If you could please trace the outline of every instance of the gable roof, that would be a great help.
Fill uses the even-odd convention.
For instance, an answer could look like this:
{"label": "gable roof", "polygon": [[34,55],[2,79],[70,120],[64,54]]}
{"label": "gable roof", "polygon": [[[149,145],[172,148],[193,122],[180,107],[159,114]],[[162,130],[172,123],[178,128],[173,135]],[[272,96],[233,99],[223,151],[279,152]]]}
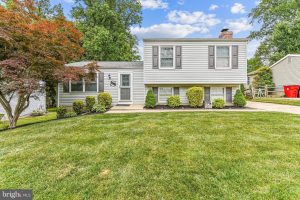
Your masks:
{"label": "gable roof", "polygon": [[289,54],[287,55],[269,67],[272,68],[284,60],[289,57],[300,57],[300,54]]}
{"label": "gable roof", "polygon": [[[106,69],[118,69],[135,68],[143,68],[143,61],[134,61],[130,62],[124,61],[97,61],[97,65],[101,68]],[[80,68],[85,66],[88,64],[94,62],[92,61],[81,61],[79,62],[69,63],[64,66],[71,67],[80,67]]]}

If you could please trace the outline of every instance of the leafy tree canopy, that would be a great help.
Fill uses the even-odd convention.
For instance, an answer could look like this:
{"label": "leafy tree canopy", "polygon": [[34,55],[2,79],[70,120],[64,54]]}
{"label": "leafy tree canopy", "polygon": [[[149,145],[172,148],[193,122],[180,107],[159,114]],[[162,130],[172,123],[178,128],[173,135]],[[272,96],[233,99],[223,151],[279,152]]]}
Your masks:
{"label": "leafy tree canopy", "polygon": [[123,61],[121,60],[129,61],[138,59],[136,44],[137,40],[130,32],[130,27],[134,25],[140,25],[142,20],[141,9],[141,4],[136,0],[77,0],[76,5],[72,10],[72,15],[79,30],[84,33],[83,42],[83,46],[86,51],[85,54],[85,59],[107,61],[105,60],[118,61]]}
{"label": "leafy tree canopy", "polygon": [[264,66],[264,65],[260,59],[261,58],[255,57],[248,59],[247,62],[248,67],[247,70],[248,73],[256,70]]}
{"label": "leafy tree canopy", "polygon": [[287,54],[292,53],[300,53],[299,42],[294,43],[299,40],[299,30],[300,8],[300,0],[262,0],[251,12],[249,15],[252,23],[258,22],[261,26],[259,30],[251,32],[250,38],[260,40],[261,44],[258,48],[255,54],[257,58],[261,59],[262,62],[272,64],[277,61],[283,57]]}
{"label": "leafy tree canopy", "polygon": [[264,67],[260,68],[254,78],[253,83],[252,83],[255,88],[259,87],[263,87],[267,85],[268,86],[274,86],[272,75],[272,70],[268,67]]}

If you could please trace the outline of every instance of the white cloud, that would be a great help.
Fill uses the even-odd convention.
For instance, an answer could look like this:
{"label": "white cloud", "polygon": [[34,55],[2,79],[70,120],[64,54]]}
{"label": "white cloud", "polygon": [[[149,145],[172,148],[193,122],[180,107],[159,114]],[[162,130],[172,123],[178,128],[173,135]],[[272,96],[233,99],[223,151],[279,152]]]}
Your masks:
{"label": "white cloud", "polygon": [[64,0],[64,2],[69,3],[74,3],[76,1],[72,0]]}
{"label": "white cloud", "polygon": [[259,0],[258,0],[254,2],[256,4],[254,5],[259,5],[261,1]]}
{"label": "white cloud", "polygon": [[185,11],[179,11],[175,10],[170,12],[169,12],[167,16],[168,20],[171,22],[182,24],[193,24],[197,26],[208,27],[214,26],[220,23],[220,20],[216,18],[214,14],[206,14],[200,11],[191,12]]}
{"label": "white cloud", "polygon": [[195,33],[205,33],[209,30],[203,28],[190,25],[177,24],[167,23],[163,23],[161,24],[157,24],[147,27],[135,27],[131,28],[131,32],[139,38],[152,38],[156,37],[161,38],[167,37],[174,38],[181,37],[185,37],[190,34]]}
{"label": "white cloud", "polygon": [[239,3],[235,3],[231,8],[231,13],[236,14],[241,14],[246,13],[245,8],[245,6],[243,4]]}
{"label": "white cloud", "polygon": [[249,42],[247,49],[248,55],[247,54],[248,59],[253,57],[257,49],[260,44],[260,42],[256,40],[251,40],[253,41]]}
{"label": "white cloud", "polygon": [[142,0],[140,1],[143,8],[144,9],[153,9],[151,10],[158,9],[166,9],[168,8],[168,4],[167,2],[163,2],[163,0]]}
{"label": "white cloud", "polygon": [[235,34],[238,33],[245,31],[248,31],[252,29],[252,25],[249,22],[247,18],[239,18],[241,19],[230,20],[226,20],[226,27],[227,27],[235,33]]}
{"label": "white cloud", "polygon": [[177,4],[178,3],[180,5],[184,5],[185,1],[186,0],[178,0]]}
{"label": "white cloud", "polygon": [[173,10],[175,11],[171,11],[167,14],[167,18],[170,23],[165,23],[157,24],[147,27],[135,27],[131,28],[131,32],[135,35],[140,39],[142,38],[165,37],[176,38],[181,37],[185,37],[191,34],[196,33],[204,34],[209,33],[211,27],[215,26],[221,22],[220,20],[216,18],[214,14],[206,14],[202,12],[198,11],[194,12],[182,11]]}
{"label": "white cloud", "polygon": [[212,4],[209,8],[209,10],[215,10],[219,8],[219,6],[214,4]]}

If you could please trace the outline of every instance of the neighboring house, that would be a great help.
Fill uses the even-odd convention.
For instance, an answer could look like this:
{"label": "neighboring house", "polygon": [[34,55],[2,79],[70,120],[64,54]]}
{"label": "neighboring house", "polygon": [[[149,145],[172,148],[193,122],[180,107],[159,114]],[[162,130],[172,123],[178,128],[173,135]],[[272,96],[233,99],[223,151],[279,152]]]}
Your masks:
{"label": "neighboring house", "polygon": [[[45,92],[41,93],[42,92],[38,92],[33,95],[36,97],[31,97],[30,100],[29,107],[22,112],[21,115],[22,116],[26,116],[30,115],[33,111],[37,110],[41,110],[45,112],[46,112],[46,94]],[[17,98],[15,95],[12,99],[10,104],[13,110],[14,110],[17,103]],[[0,103],[0,114],[5,114],[4,118],[2,119],[7,119],[5,110],[4,109]]]}
{"label": "neighboring house", "polygon": [[247,85],[248,87],[253,84],[254,78],[258,73],[259,69],[256,70],[251,72],[250,71],[247,75]]}
{"label": "neighboring house", "polygon": [[[232,32],[225,29],[220,33],[220,38],[212,39],[183,38],[179,39],[156,38],[152,39],[144,39],[144,62],[98,62],[100,72],[98,73],[93,82],[78,81],[74,81],[67,83],[60,83],[58,87],[58,105],[71,105],[74,100],[79,99],[84,100],[87,95],[97,96],[98,92],[105,91],[109,92],[113,98],[113,104],[144,104],[146,94],[148,89],[152,88],[157,98],[158,104],[166,104],[168,96],[175,95],[179,95],[181,99],[182,104],[189,104],[185,93],[189,87],[196,86],[204,87],[205,99],[206,103],[210,103],[217,98],[221,98],[225,100],[227,104],[231,104],[236,90],[243,84],[247,84],[247,39],[232,39]],[[83,67],[90,62],[69,63],[67,66],[79,67]]]}
{"label": "neighboring house", "polygon": [[276,87],[282,87],[285,85],[300,85],[300,54],[289,54],[271,66],[269,67],[272,69],[273,79],[273,83],[274,81]]}

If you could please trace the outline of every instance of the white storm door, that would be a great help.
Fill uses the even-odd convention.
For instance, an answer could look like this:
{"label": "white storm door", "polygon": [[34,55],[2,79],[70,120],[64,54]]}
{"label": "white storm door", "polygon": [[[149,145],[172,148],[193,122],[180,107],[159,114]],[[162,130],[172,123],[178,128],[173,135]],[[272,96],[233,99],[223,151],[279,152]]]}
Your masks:
{"label": "white storm door", "polygon": [[119,92],[120,97],[120,101],[131,101],[132,97],[131,98],[132,86],[131,78],[132,74],[120,74],[120,94]]}

